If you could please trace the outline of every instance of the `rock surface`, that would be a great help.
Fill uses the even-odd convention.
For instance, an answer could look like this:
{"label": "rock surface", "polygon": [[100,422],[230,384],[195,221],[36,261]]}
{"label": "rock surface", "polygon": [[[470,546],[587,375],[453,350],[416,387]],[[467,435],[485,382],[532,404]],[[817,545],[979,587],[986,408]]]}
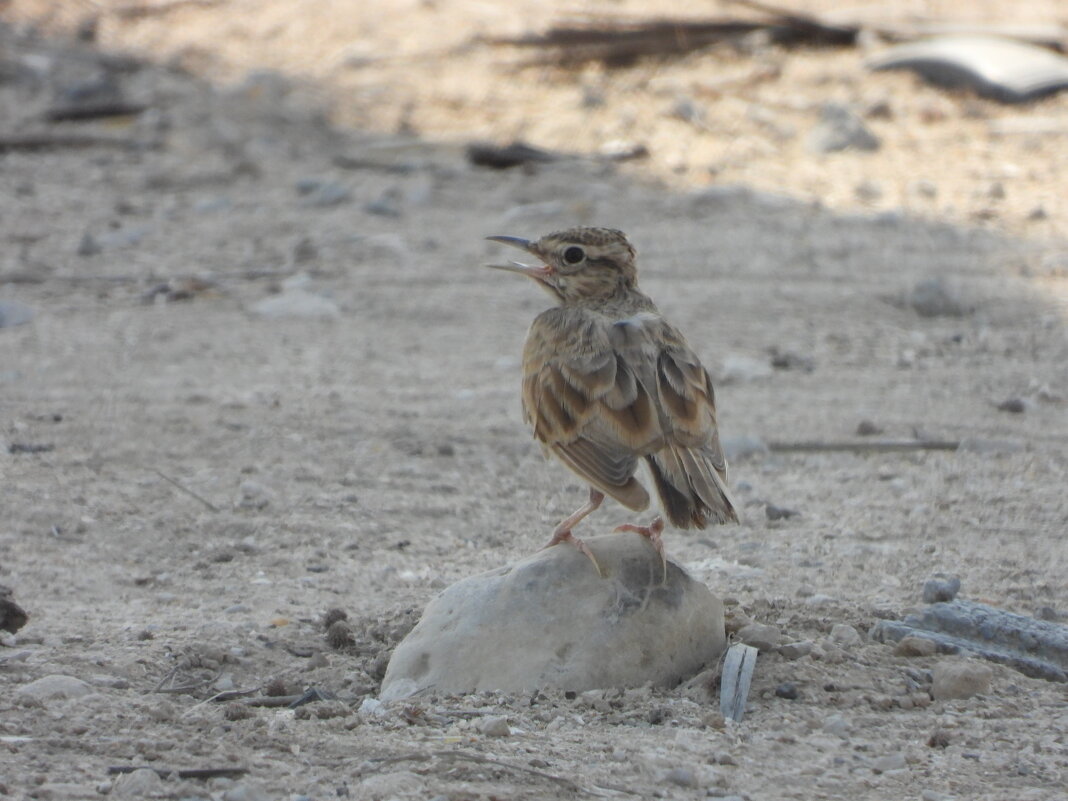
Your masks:
{"label": "rock surface", "polygon": [[691,579],[676,563],[668,562],[667,581],[663,580],[661,562],[649,543],[637,534],[613,534],[586,539],[607,576],[599,578],[591,562],[575,548],[565,544],[543,550],[515,564],[474,576],[454,584],[428,605],[419,624],[394,651],[382,687],[382,699],[401,698],[426,688],[453,694],[485,690],[522,691],[548,687],[578,691],[596,688],[635,687],[648,683],[671,687],[717,658],[726,646],[722,604],[705,586]]}
{"label": "rock surface", "polygon": [[964,699],[989,691],[994,671],[987,665],[978,662],[965,660],[945,660],[937,663],[932,672],[933,683],[931,691],[932,697],[936,700]]}

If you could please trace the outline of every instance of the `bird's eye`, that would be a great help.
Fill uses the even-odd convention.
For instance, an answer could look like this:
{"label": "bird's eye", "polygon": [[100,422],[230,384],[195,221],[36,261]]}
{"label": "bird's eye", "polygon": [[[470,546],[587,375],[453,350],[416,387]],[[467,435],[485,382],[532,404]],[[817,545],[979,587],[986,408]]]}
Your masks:
{"label": "bird's eye", "polygon": [[563,260],[570,265],[575,265],[583,261],[586,255],[583,249],[578,246],[570,246],[563,252]]}

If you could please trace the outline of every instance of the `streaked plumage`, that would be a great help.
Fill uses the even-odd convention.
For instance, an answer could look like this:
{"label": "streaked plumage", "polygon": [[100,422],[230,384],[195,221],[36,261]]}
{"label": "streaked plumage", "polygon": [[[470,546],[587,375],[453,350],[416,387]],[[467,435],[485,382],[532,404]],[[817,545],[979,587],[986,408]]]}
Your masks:
{"label": "streaked plumage", "polygon": [[[647,462],[665,514],[675,526],[685,529],[738,520],[726,489],[726,464],[718,436],[714,393],[709,376],[679,331],[662,317],[653,302],[638,289],[635,251],[621,231],[601,228],[572,228],[531,242],[511,237],[490,237],[525,249],[545,262],[540,268],[516,264],[505,268],[533,277],[559,304],[538,315],[530,329],[523,352],[522,400],[525,417],[543,446],[591,486],[591,501],[555,531],[552,543],[571,538],[570,527],[600,504],[599,493],[607,494],[635,512],[649,506],[649,494],[635,476],[639,460]],[[659,522],[648,529],[637,529],[651,537],[659,550]]]}

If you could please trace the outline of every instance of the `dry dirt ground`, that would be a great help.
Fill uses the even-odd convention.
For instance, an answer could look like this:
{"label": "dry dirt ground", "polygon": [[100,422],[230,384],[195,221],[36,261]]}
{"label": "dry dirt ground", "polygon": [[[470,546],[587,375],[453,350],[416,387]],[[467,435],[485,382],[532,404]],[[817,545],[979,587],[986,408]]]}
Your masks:
{"label": "dry dirt ground", "polygon": [[[892,211],[830,209],[759,192],[688,189],[585,160],[516,173],[471,169],[455,147],[332,128],[309,106],[306,86],[263,74],[222,86],[62,40],[39,40],[2,28],[1,133],[77,132],[141,143],[0,153],[0,298],[33,308],[32,322],[0,330],[0,576],[32,618],[0,655],[0,792],[14,798],[96,798],[105,793],[172,798],[534,799],[539,798],[1062,799],[1068,777],[1066,688],[996,666],[990,691],[962,701],[930,701],[931,657],[902,657],[882,643],[831,641],[834,623],[866,630],[920,605],[920,585],[934,571],[960,575],[964,597],[1047,618],[1068,613],[1068,447],[1065,247],[1053,226],[1037,238],[1009,224],[983,230]],[[373,700],[388,654],[435,592],[460,578],[531,553],[585,492],[560,466],[544,461],[518,416],[518,356],[527,323],[546,303],[534,286],[478,267],[496,254],[485,234],[536,235],[578,221],[624,228],[640,250],[644,286],[716,371],[723,436],[778,442],[854,440],[859,421],[870,420],[892,438],[970,439],[972,450],[897,454],[741,452],[730,479],[746,518],[741,525],[665,537],[671,555],[728,600],[734,623],[746,617],[780,627],[786,641],[812,640],[810,656],[762,655],[745,721],[726,725],[702,687],[579,695],[432,697],[376,708]],[[131,121],[44,126],[40,116],[58,94],[107,68],[148,111]],[[319,690],[337,698],[289,711],[207,700],[223,689]],[[248,769],[239,777],[122,785],[109,766]],[[940,276],[966,309],[961,316],[924,317],[899,300],[920,280]],[[86,682],[78,698],[34,698],[24,687],[54,673]],[[326,642],[321,619],[332,608],[347,612],[354,642]],[[1040,149],[1024,170],[1053,198],[1056,166]],[[604,531],[628,519],[618,506],[605,506],[586,531]],[[304,302],[312,317],[275,317],[263,301]],[[768,368],[770,347],[795,354],[791,369]],[[766,503],[797,510],[789,519],[768,521]],[[797,685],[796,700],[775,695],[785,681]],[[1018,414],[996,406],[1017,398]]]}

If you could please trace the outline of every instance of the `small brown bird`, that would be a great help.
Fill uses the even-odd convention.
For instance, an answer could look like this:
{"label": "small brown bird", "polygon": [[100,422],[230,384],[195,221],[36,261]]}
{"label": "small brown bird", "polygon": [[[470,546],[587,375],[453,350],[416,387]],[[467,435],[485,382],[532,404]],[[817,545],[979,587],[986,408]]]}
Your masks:
{"label": "small brown bird", "polygon": [[[525,418],[544,447],[590,485],[589,501],[557,526],[547,547],[569,539],[600,568],[590,549],[571,533],[574,526],[600,506],[607,494],[635,512],[647,509],[650,495],[634,476],[640,458],[647,463],[663,509],[673,525],[685,529],[738,520],[726,488],[726,463],[718,437],[713,388],[709,376],[681,334],[662,317],[652,300],[637,288],[636,252],[621,231],[603,228],[576,227],[531,241],[512,236],[493,236],[488,239],[520,248],[539,258],[544,265],[486,265],[531,276],[559,305],[538,314],[529,331],[523,353],[522,401]],[[619,526],[647,536],[663,559],[662,518],[658,515],[649,526]]]}

